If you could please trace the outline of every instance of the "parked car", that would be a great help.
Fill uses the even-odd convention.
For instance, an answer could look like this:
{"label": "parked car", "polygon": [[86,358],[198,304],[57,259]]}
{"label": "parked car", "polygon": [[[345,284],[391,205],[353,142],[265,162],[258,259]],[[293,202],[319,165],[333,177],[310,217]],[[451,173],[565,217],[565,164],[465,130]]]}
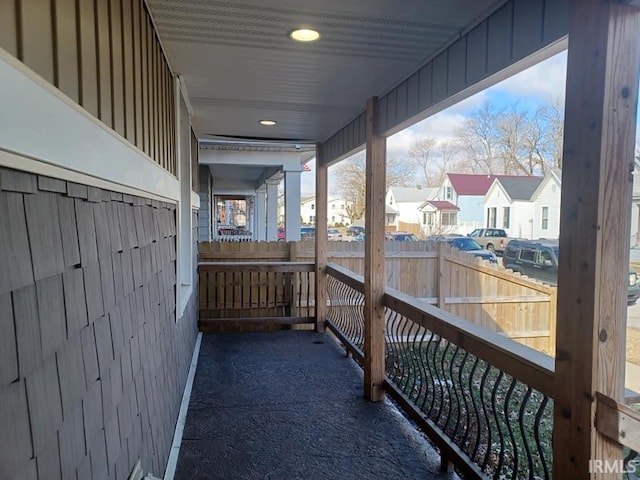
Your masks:
{"label": "parked car", "polygon": [[339,229],[332,228],[334,229],[328,229],[327,231],[328,239],[331,240],[338,241],[342,240],[342,234]]}
{"label": "parked car", "polygon": [[388,232],[384,235],[386,240],[397,241],[418,241],[417,237],[413,234],[408,232]]}
{"label": "parked car", "polygon": [[315,239],[316,231],[315,227],[313,226],[302,226],[300,230],[300,234],[301,240],[308,240]]}
{"label": "parked car", "polygon": [[491,263],[497,263],[497,256],[492,252],[484,249],[473,239],[468,237],[453,235],[439,235],[437,236],[430,237],[426,240],[437,242],[445,242],[451,246],[459,250],[471,253],[476,257],[485,260],[487,260]]}
{"label": "parked car", "polygon": [[352,225],[347,228],[346,235],[354,237],[361,233],[365,233],[365,227],[362,226]]}
{"label": "parked car", "polygon": [[[503,263],[504,267],[552,285],[557,285],[559,251],[557,240],[512,240],[507,246],[503,255]],[[640,278],[635,271],[629,270],[627,301],[629,306],[635,304],[640,296]]]}
{"label": "parked car", "polygon": [[506,247],[506,246],[513,238],[508,237],[506,232],[504,229],[490,228],[479,228],[472,231],[468,236],[472,238],[485,249],[493,252],[502,253]]}

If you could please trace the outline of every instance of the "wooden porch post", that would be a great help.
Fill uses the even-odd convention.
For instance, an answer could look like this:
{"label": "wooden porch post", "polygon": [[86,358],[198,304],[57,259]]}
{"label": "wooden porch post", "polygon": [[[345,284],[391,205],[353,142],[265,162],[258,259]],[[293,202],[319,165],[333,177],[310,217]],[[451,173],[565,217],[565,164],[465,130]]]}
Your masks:
{"label": "wooden porch post", "polygon": [[590,460],[611,460],[620,458],[620,448],[598,433],[594,427],[596,390],[622,402],[624,389],[624,364],[630,209],[638,86],[640,15],[636,9],[612,0],[572,0],[570,7],[569,43],[563,167],[556,361],[556,394],[554,410],[554,456],[553,477],[560,479],[597,478],[590,471]]}
{"label": "wooden porch post", "polygon": [[377,98],[373,97],[367,101],[366,122],[366,199],[365,222],[366,227],[365,246],[364,285],[365,289],[364,312],[365,325],[364,332],[365,337],[364,382],[365,397],[373,401],[381,401],[384,397],[383,385],[385,376],[384,361],[384,324],[385,318],[383,300],[385,281],[385,253],[384,216],[386,180],[386,137],[376,134],[377,120]]}
{"label": "wooden porch post", "polygon": [[327,309],[327,276],[326,272],[327,256],[327,246],[328,240],[327,233],[327,210],[328,196],[327,167],[320,154],[321,151],[319,143],[316,147],[316,232],[315,255],[315,304],[316,332],[320,333],[324,332]]}

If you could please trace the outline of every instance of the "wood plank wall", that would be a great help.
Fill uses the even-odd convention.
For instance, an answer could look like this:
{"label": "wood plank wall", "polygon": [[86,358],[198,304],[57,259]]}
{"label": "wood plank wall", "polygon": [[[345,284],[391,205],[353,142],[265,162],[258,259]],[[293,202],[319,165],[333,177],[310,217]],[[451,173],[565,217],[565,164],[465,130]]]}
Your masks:
{"label": "wood plank wall", "polygon": [[[460,252],[447,245],[442,245],[440,253],[423,242],[385,242],[385,286],[421,299],[491,331],[498,332],[522,344],[551,355],[555,353],[556,305],[556,289],[505,269],[500,265],[486,265],[464,252]],[[279,261],[315,262],[315,242],[296,242],[198,242],[200,261],[250,262]],[[359,275],[364,273],[364,246],[362,242],[330,241],[327,245],[327,262],[335,263]],[[200,298],[206,298],[206,282],[200,282]],[[310,285],[309,295],[315,295],[315,285]]]}
{"label": "wood plank wall", "polygon": [[[456,96],[458,101],[489,86],[488,79],[492,83],[506,77],[507,72],[514,74],[515,69],[503,71],[516,62],[525,61],[520,65],[525,68],[535,57],[535,52],[549,48],[551,53],[556,52],[562,47],[557,42],[568,34],[569,4],[568,0],[509,0],[470,30],[461,34],[459,38],[407,79],[379,98],[379,117],[376,133],[387,136],[397,132],[413,123],[446,107],[450,98]],[[365,144],[365,112],[363,112],[321,144],[318,150],[323,159],[324,164],[329,165],[348,156]]]}
{"label": "wood plank wall", "polygon": [[87,111],[141,150],[173,175],[177,174],[175,143],[175,119],[173,77],[143,0],[7,0],[0,3],[0,47],[21,61]]}

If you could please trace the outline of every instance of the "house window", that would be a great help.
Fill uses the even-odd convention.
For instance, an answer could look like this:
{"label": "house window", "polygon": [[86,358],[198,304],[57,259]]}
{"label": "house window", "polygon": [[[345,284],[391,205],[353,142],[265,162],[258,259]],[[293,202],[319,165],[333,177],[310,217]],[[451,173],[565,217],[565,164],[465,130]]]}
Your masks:
{"label": "house window", "polygon": [[313,211],[315,208],[315,204],[312,203],[310,206],[310,207]]}
{"label": "house window", "polygon": [[452,187],[448,186],[443,190],[445,190],[444,192],[445,200],[451,200],[452,198]]}
{"label": "house window", "polygon": [[332,209],[335,209],[336,207],[335,203],[334,205],[333,203],[331,206]]}
{"label": "house window", "polygon": [[334,223],[335,223],[335,221],[336,217],[334,216],[331,217],[331,222]]}
{"label": "house window", "polygon": [[423,225],[426,225],[427,221],[427,212],[423,212]]}
{"label": "house window", "polygon": [[547,230],[548,228],[548,224],[549,218],[548,220],[549,211],[549,207],[542,207],[542,217],[541,226],[542,230]]}
{"label": "house window", "polygon": [[496,223],[497,209],[496,207],[492,207],[487,209],[487,227],[490,228],[496,228]]}
{"label": "house window", "polygon": [[310,216],[309,219],[309,223],[314,224],[316,219],[316,217],[314,216]]}
{"label": "house window", "polygon": [[448,226],[457,225],[457,212],[442,212],[442,218],[441,216],[443,226]]}
{"label": "house window", "polygon": [[503,210],[503,228],[509,228],[510,224],[510,207],[504,207]]}
{"label": "house window", "polygon": [[340,209],[344,209],[344,204],[341,204],[340,207]]}

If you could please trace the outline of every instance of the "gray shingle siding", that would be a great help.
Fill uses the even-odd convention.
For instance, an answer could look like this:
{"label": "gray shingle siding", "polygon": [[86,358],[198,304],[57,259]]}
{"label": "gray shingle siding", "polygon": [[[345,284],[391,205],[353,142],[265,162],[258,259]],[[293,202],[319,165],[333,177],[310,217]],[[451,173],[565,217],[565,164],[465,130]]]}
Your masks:
{"label": "gray shingle siding", "polygon": [[127,477],[139,458],[145,470],[161,477],[168,457],[172,435],[196,337],[197,301],[194,293],[183,318],[175,322],[176,233],[174,205],[61,180],[0,168],[0,281],[0,426],[0,478],[8,480],[70,478],[97,480]]}

